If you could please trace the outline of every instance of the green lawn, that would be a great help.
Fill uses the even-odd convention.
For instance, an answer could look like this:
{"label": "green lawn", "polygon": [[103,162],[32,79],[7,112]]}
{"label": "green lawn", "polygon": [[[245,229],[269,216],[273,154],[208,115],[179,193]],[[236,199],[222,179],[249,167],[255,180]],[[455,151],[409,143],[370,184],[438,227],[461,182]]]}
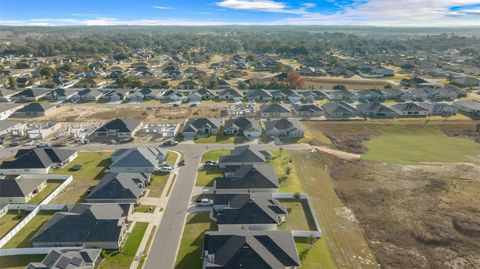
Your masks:
{"label": "green lawn", "polygon": [[309,210],[306,200],[296,199],[279,199],[282,205],[286,206],[288,214],[284,223],[279,226],[279,230],[285,230],[289,231],[294,230],[306,230],[315,231],[315,224],[312,216]]}
{"label": "green lawn", "polygon": [[242,143],[246,140],[244,136],[239,136],[225,135],[223,131],[223,127],[221,127],[219,133],[216,135],[211,135],[207,137],[201,137],[194,140],[195,143]]}
{"label": "green lawn", "polygon": [[203,235],[205,231],[212,230],[216,230],[213,223],[210,221],[208,212],[200,212],[193,214],[189,215],[186,224],[182,237],[180,248],[176,260],[176,269],[198,269],[202,268],[202,262],[201,258],[203,245]]}
{"label": "green lawn", "polygon": [[178,154],[175,152],[171,151],[167,151],[167,155],[165,161],[165,163],[174,165],[176,161]]}
{"label": "green lawn", "polygon": [[169,173],[161,173],[157,174],[153,174],[151,180],[150,185],[146,188],[150,190],[148,194],[148,197],[153,197],[160,198],[163,191],[166,185],[169,175]]}
{"label": "green lawn", "polygon": [[218,150],[214,150],[205,152],[202,157],[201,162],[206,162],[204,161],[211,160],[218,161],[219,157],[220,156],[224,155],[228,155],[230,152],[230,150],[222,149]]}
{"label": "green lawn", "polygon": [[19,212],[15,211],[17,210],[13,210],[8,212],[0,218],[0,238],[2,238],[13,228],[27,215],[28,215],[28,212],[22,210]]}
{"label": "green lawn", "polygon": [[301,268],[306,269],[315,269],[319,268],[326,269],[335,269],[337,268],[331,256],[324,238],[317,239],[313,239],[309,238],[301,239],[296,239],[295,242],[298,254],[301,261]]}
{"label": "green lawn", "polygon": [[[72,204],[80,202],[83,202],[86,195],[87,190],[95,186],[99,181],[102,178],[104,170],[109,166],[111,162],[110,158],[111,152],[79,152],[78,157],[66,167],[62,169],[57,169],[52,171],[53,174],[69,174],[73,176],[73,181],[56,197],[52,203],[65,203]],[[84,165],[79,171],[71,171],[68,169],[78,164]]]}
{"label": "green lawn", "polygon": [[196,182],[196,186],[205,187],[213,187],[213,181],[214,179],[219,177],[223,177],[223,174],[224,170],[222,169],[209,169],[207,170],[202,170],[198,171],[197,179]]}
{"label": "green lawn", "polygon": [[444,134],[439,128],[430,126],[424,126],[407,127],[402,125],[381,128],[380,135],[365,143],[368,150],[362,159],[382,162],[404,164],[414,164],[424,162],[472,162],[473,158],[480,158],[480,144],[476,143],[472,140],[467,138],[454,137],[450,137]]}
{"label": "green lawn", "polygon": [[116,251],[108,253],[107,254],[101,263],[99,268],[112,269],[128,269],[134,258],[147,228],[149,223],[137,222],[133,228],[131,233],[129,234],[126,242],[121,251]]}
{"label": "green lawn", "polygon": [[140,206],[135,206],[134,209],[135,212],[146,213],[153,213],[156,207],[155,206],[143,205],[138,205]]}
{"label": "green lawn", "polygon": [[298,193],[302,192],[302,187],[299,180],[298,175],[291,156],[289,152],[285,150],[269,150],[272,156],[272,160],[268,164],[273,166],[277,175],[280,185],[280,192]]}
{"label": "green lawn", "polygon": [[47,186],[39,193],[33,197],[29,202],[28,200],[28,204],[39,204],[48,196],[59,186],[65,181],[59,180],[48,180],[47,182]]}
{"label": "green lawn", "polygon": [[52,217],[55,211],[40,211],[32,220],[11,239],[2,247],[5,248],[14,248],[31,247],[31,243],[29,241],[36,232]]}
{"label": "green lawn", "polygon": [[5,256],[0,258],[0,268],[5,269],[25,269],[28,264],[32,262],[40,262],[44,259],[46,255],[40,254],[38,255],[23,255],[9,256]]}

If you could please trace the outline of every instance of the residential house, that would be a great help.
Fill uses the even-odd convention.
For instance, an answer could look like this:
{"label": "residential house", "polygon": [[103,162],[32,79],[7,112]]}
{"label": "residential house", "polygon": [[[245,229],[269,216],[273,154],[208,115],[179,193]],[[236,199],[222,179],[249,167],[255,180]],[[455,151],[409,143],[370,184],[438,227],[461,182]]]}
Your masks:
{"label": "residential house", "polygon": [[284,89],[280,90],[272,91],[272,93],[271,93],[274,99],[281,100],[288,100],[293,103],[299,102],[300,101],[302,97],[299,94],[292,90],[288,89]]}
{"label": "residential house", "polygon": [[26,125],[26,123],[17,122],[6,120],[0,120],[0,138],[3,138],[9,134],[13,132],[18,133],[16,132],[25,129]]}
{"label": "residential house", "polygon": [[263,165],[259,163],[253,164],[226,166],[223,178],[217,178],[214,182],[214,189],[216,193],[250,193],[254,192],[257,193],[261,192],[274,193],[278,192],[279,184],[275,171],[271,165]]}
{"label": "residential house", "polygon": [[238,231],[214,232],[206,232],[204,236],[203,255],[203,269],[228,268],[236,268],[240,264],[244,268],[262,268],[285,269],[295,269],[300,268],[300,261],[291,232],[285,231],[254,231],[236,230]]}
{"label": "residential house", "polygon": [[50,251],[46,257],[40,262],[33,262],[27,265],[26,269],[96,269],[100,262],[102,249],[92,249],[70,250],[54,250],[56,249]]}
{"label": "residential house", "polygon": [[251,164],[261,164],[265,163],[271,159],[271,154],[264,150],[259,150],[252,148],[248,146],[237,146],[231,151],[229,155],[225,156],[219,156],[219,167],[224,168],[227,166],[237,166]]}
{"label": "residential house", "polygon": [[14,178],[10,178],[0,179],[0,204],[17,203],[26,203],[30,201],[30,200],[47,186],[47,179],[39,177],[37,178],[30,178],[26,179],[20,175]]}
{"label": "residential house", "polygon": [[151,173],[131,173],[121,172],[119,173],[106,173],[101,180],[95,187],[94,189],[90,191],[86,198],[87,203],[132,203],[137,204],[144,193],[144,188],[150,183]]}
{"label": "residential house", "polygon": [[262,130],[260,126],[260,122],[257,120],[244,117],[240,117],[228,120],[225,122],[224,133],[230,135],[242,135],[248,138],[257,138],[261,136]]}
{"label": "residential house", "polygon": [[186,80],[179,83],[178,87],[179,89],[188,90],[195,90],[199,88],[199,84],[196,82],[192,80]]}
{"label": "residential house", "polygon": [[16,94],[12,95],[10,99],[14,102],[19,101],[37,101],[45,96],[52,90],[48,89],[33,88],[29,88],[21,91]]}
{"label": "residential house", "polygon": [[409,102],[405,103],[401,103],[395,104],[391,106],[391,109],[395,111],[398,115],[403,116],[425,116],[429,115],[429,110],[424,108],[416,103],[412,102]]}
{"label": "residential house", "polygon": [[108,203],[106,204],[76,204],[71,207],[67,206],[65,211],[58,212],[43,225],[30,240],[34,247],[76,247],[81,246],[85,248],[119,249],[127,234],[127,220],[132,211],[132,204],[127,204]]}
{"label": "residential house", "polygon": [[133,91],[128,97],[128,98],[130,101],[139,102],[146,100],[151,100],[160,99],[162,92],[161,90],[151,89],[145,88],[147,89],[142,89]]}
{"label": "residential house", "polygon": [[312,90],[314,91],[302,91],[298,93],[302,96],[302,100],[306,101],[307,102],[313,102],[317,100],[322,100],[327,98],[327,94],[326,96],[322,91],[316,90]]}
{"label": "residential house", "polygon": [[92,101],[97,101],[101,98],[103,97],[103,92],[97,89],[85,89],[77,91],[77,92],[71,99],[76,102],[85,101],[85,102]]}
{"label": "residential house", "polygon": [[13,101],[11,99],[15,94],[19,93],[18,90],[13,90],[1,88],[0,91],[0,101],[3,102],[9,102]]}
{"label": "residential house", "polygon": [[202,101],[203,100],[201,94],[198,93],[198,91],[191,91],[189,95],[188,96],[188,101],[192,103],[198,103]]}
{"label": "residential house", "polygon": [[480,79],[472,76],[461,75],[459,76],[454,76],[452,80],[452,83],[459,85],[463,87],[469,87],[480,86]]}
{"label": "residential house", "polygon": [[368,102],[374,102],[384,100],[385,98],[384,96],[380,90],[357,90],[359,91],[354,91],[354,95],[353,93],[351,100],[353,101]]}
{"label": "residential house", "polygon": [[43,148],[23,149],[18,150],[13,160],[5,160],[0,166],[0,174],[5,175],[34,174],[48,174],[51,169],[63,167],[77,157],[77,152],[78,151],[52,147]]}
{"label": "residential house", "polygon": [[127,100],[127,99],[131,93],[129,89],[112,89],[114,90],[108,89],[110,90],[106,90],[102,91],[104,92],[103,98],[111,102],[118,102],[122,101]]}
{"label": "residential house", "polygon": [[23,104],[7,103],[0,103],[0,120],[4,120],[8,118],[14,114],[17,110],[22,108],[24,106]]}
{"label": "residential house", "polygon": [[30,103],[15,111],[15,117],[37,117],[46,116],[51,114],[57,109],[56,105],[47,103]]}
{"label": "residential house", "polygon": [[268,118],[272,119],[279,118],[287,118],[291,116],[291,111],[286,105],[282,104],[274,103],[270,103],[272,104],[262,104],[260,107],[260,114],[262,118]]}
{"label": "residential house", "polygon": [[284,119],[272,120],[265,122],[265,129],[267,134],[271,137],[284,137],[299,138],[304,136],[304,130],[299,120],[295,119],[288,119],[282,118]]}
{"label": "residential house", "polygon": [[242,194],[223,194],[215,195],[215,208],[211,212],[210,217],[217,225],[218,231],[242,231],[240,230],[270,231],[277,230],[278,225],[285,221],[287,210],[285,206],[281,205],[279,201],[272,198],[272,193],[246,193]]}
{"label": "residential house", "polygon": [[53,101],[63,101],[67,100],[71,98],[77,93],[77,89],[73,89],[67,88],[69,89],[63,88],[57,88],[46,95],[46,98]]}
{"label": "residential house", "polygon": [[137,132],[142,128],[143,122],[142,120],[130,119],[115,119],[106,123],[94,132],[94,136],[97,138],[115,138],[126,139],[133,138]]}
{"label": "residential house", "polygon": [[250,101],[270,101],[274,98],[273,97],[270,92],[267,91],[262,89],[257,89],[255,90],[251,90],[247,91],[247,100]]}
{"label": "residential house", "polygon": [[185,98],[181,92],[174,90],[170,89],[165,91],[161,94],[160,99],[164,100],[168,100],[174,102],[182,101]]}
{"label": "residential house", "polygon": [[190,139],[196,138],[200,136],[204,136],[215,135],[220,132],[220,120],[213,118],[200,118],[196,119],[188,119],[185,123],[182,130],[182,134],[185,138]]}
{"label": "residential house", "polygon": [[322,108],[327,119],[347,119],[356,117],[359,114],[356,108],[345,102],[328,102],[324,104],[323,103]]}
{"label": "residential house", "polygon": [[392,118],[397,117],[397,113],[388,107],[380,103],[376,102],[371,102],[373,103],[362,103],[357,105],[356,108],[360,113],[362,115],[366,117],[390,118]]}
{"label": "residential house", "polygon": [[319,117],[323,115],[323,109],[320,107],[314,104],[299,104],[297,105],[293,105],[294,112],[298,117],[305,118],[312,118]]}
{"label": "residential house", "polygon": [[205,89],[200,89],[196,91],[202,98],[202,100],[211,100],[215,98],[215,94],[210,91],[211,90]]}
{"label": "residential house", "polygon": [[243,97],[242,93],[232,88],[226,88],[218,93],[218,98],[221,100],[229,101],[238,102],[242,101]]}
{"label": "residential house", "polygon": [[129,173],[153,173],[158,170],[160,166],[164,163],[166,157],[166,153],[163,149],[150,147],[137,147],[135,148],[127,148],[119,149],[113,152],[111,156],[111,160],[112,162],[109,167],[109,171],[113,173],[118,173],[122,172]]}
{"label": "residential house", "polygon": [[446,103],[426,102],[422,102],[420,103],[416,103],[420,106],[428,110],[430,115],[450,116],[456,114],[458,111],[458,109],[451,105]]}
{"label": "residential house", "polygon": [[480,116],[480,100],[458,100],[453,103],[453,106],[459,110],[463,112],[465,112],[471,114],[475,116]]}

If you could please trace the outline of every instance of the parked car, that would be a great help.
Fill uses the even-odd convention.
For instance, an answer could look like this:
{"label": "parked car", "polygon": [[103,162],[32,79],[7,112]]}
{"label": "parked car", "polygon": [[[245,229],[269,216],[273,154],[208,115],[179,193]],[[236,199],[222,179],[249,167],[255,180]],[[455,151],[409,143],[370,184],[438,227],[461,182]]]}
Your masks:
{"label": "parked car", "polygon": [[40,147],[38,148],[43,147],[48,147],[49,145],[50,144],[43,142],[41,142],[37,144],[36,147]]}
{"label": "parked car", "polygon": [[160,166],[160,171],[163,172],[168,172],[172,171],[174,167],[172,166],[174,165],[166,164],[162,164],[164,165]]}
{"label": "parked car", "polygon": [[181,159],[178,165],[180,166],[184,166],[185,164],[185,160],[183,159]]}
{"label": "parked car", "polygon": [[71,171],[76,171],[80,170],[83,166],[82,164],[78,164],[73,166],[68,170]]}
{"label": "parked car", "polygon": [[163,143],[164,146],[174,146],[178,144],[178,141],[174,140],[175,139],[172,139],[168,140],[164,142]]}
{"label": "parked car", "polygon": [[213,206],[213,201],[209,199],[204,198],[200,200],[197,200],[195,203],[196,206],[200,207],[204,207]]}

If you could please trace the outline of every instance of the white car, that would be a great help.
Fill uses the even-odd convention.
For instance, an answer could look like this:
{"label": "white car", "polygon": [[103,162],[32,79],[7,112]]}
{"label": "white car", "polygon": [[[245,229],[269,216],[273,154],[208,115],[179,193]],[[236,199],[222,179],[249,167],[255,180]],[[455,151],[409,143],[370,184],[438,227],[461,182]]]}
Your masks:
{"label": "white car", "polygon": [[195,203],[196,206],[201,207],[205,207],[212,206],[214,204],[212,200],[204,198],[205,199],[197,200]]}
{"label": "white car", "polygon": [[172,165],[168,164],[163,164],[165,165],[160,166],[160,171],[163,172],[168,172],[172,171],[174,167]]}

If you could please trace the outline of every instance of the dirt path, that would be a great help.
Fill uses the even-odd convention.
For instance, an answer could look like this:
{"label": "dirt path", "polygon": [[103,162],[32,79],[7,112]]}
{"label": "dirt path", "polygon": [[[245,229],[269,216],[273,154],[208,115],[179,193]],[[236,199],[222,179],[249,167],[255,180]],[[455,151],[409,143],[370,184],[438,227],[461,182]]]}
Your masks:
{"label": "dirt path", "polygon": [[[296,166],[303,189],[308,193],[312,202],[329,249],[337,265],[337,268],[347,269],[368,268],[379,268],[371,250],[364,239],[363,232],[356,221],[354,215],[345,206],[337,196],[334,190],[332,181],[328,173],[328,167],[324,159],[325,155],[321,153],[302,151],[292,151],[292,155]],[[349,154],[344,156],[352,157]]]}
{"label": "dirt path", "polygon": [[357,160],[361,159],[361,154],[359,154],[351,153],[339,150],[324,146],[313,146],[314,151],[316,152],[320,151],[328,154],[333,155],[339,158],[347,160]]}

